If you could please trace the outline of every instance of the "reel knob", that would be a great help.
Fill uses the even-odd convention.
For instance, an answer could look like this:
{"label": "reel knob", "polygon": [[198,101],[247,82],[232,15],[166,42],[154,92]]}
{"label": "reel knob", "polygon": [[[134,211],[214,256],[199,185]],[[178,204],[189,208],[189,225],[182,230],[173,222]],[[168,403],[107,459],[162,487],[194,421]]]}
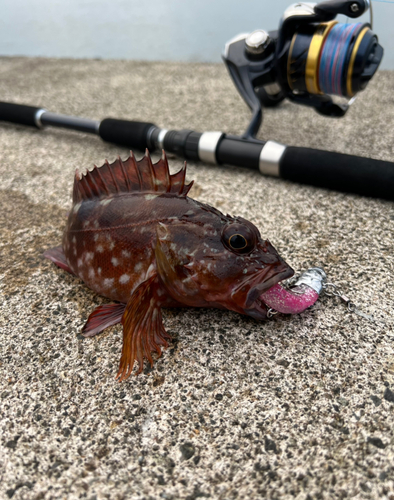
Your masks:
{"label": "reel knob", "polygon": [[269,44],[271,40],[268,33],[265,31],[260,29],[254,31],[247,36],[245,40],[246,48],[247,52],[252,55],[260,55],[265,51]]}

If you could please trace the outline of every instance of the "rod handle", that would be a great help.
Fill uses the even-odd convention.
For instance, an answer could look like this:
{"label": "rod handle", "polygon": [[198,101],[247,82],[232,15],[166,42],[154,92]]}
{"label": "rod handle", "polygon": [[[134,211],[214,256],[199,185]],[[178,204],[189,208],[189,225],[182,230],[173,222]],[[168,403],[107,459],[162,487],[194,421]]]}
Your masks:
{"label": "rod handle", "polygon": [[394,163],[373,159],[326,151],[291,146],[286,148],[280,161],[280,177],[291,181],[334,190],[390,200],[394,200]]}
{"label": "rod handle", "polygon": [[43,108],[11,103],[5,102],[0,102],[0,121],[3,121],[40,128],[39,123],[40,122],[36,122],[36,118],[37,114],[40,110],[44,111]]}
{"label": "rod handle", "polygon": [[133,149],[137,149],[143,151],[150,146],[149,141],[148,133],[151,128],[156,127],[153,123],[106,118],[107,119],[102,120],[99,127],[99,134],[102,139],[108,142],[110,142]]}

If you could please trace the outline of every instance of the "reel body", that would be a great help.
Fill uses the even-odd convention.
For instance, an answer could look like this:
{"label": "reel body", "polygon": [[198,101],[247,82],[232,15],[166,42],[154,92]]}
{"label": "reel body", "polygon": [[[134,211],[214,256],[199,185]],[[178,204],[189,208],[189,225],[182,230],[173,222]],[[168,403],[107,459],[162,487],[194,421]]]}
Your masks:
{"label": "reel body", "polygon": [[341,117],[345,114],[351,101],[343,103],[335,103],[331,96],[339,96],[352,100],[360,90],[364,89],[377,70],[383,56],[383,50],[369,24],[358,23],[344,24],[334,20],[339,13],[354,18],[361,16],[369,7],[369,0],[329,0],[318,4],[308,3],[300,3],[290,6],[285,12],[281,20],[278,31],[267,32],[259,29],[252,33],[240,35],[227,43],[223,56],[224,61],[239,92],[253,112],[253,117],[244,138],[253,138],[259,129],[262,119],[261,107],[277,106],[285,97],[297,103],[313,107],[320,113],[327,116]]}

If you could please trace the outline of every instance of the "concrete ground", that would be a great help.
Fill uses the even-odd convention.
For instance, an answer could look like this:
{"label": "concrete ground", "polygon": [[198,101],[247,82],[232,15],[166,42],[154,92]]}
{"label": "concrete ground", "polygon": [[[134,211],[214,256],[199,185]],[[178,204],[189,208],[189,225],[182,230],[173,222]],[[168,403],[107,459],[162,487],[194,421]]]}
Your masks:
{"label": "concrete ground", "polygon": [[[115,379],[122,343],[119,325],[91,340],[79,334],[90,312],[105,300],[42,257],[43,250],[60,243],[66,215],[70,207],[74,168],[85,169],[128,152],[88,135],[53,129],[41,131],[0,123],[0,277],[1,281],[0,346],[0,499],[8,499],[234,499],[394,499],[394,242],[394,203],[297,185],[235,168],[217,168],[190,162],[187,176],[197,182],[191,195],[226,212],[250,219],[296,270],[322,264],[330,280],[340,286],[363,311],[376,315],[377,324],[350,313],[334,298],[323,297],[313,308],[295,317],[279,315],[263,324],[231,312],[197,309],[164,311],[164,324],[175,340],[151,369],[120,384]],[[0,100],[44,106],[51,111],[99,119],[109,116],[149,120],[166,128],[225,131],[238,134],[246,128],[250,114],[221,65],[151,63],[119,61],[0,58]],[[287,143],[394,161],[394,73],[381,71],[360,95],[345,118],[338,120],[320,117],[314,111],[286,102],[278,109],[266,111],[261,137]],[[181,160],[171,159],[172,170],[180,168]]]}

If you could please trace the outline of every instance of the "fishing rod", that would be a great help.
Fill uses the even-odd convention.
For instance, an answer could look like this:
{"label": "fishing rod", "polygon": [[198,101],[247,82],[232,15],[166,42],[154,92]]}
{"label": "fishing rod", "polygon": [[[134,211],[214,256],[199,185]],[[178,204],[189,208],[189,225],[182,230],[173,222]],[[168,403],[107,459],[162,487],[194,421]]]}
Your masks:
{"label": "fishing rod", "polygon": [[[235,37],[226,44],[223,59],[236,87],[252,112],[251,122],[242,137],[216,131],[199,133],[192,130],[168,130],[147,122],[106,118],[100,121],[48,112],[45,108],[0,102],[0,120],[40,128],[48,126],[60,127],[97,135],[106,141],[133,149],[154,151],[163,149],[189,160],[219,165],[229,165],[254,169],[261,173],[304,184],[368,196],[394,200],[394,163],[339,153],[286,145],[271,140],[263,141],[255,138],[262,122],[262,108],[277,106],[286,98],[295,103],[312,107],[322,115],[339,118],[345,115],[358,92],[364,89],[377,70],[383,56],[383,49],[368,23],[342,24],[334,20],[339,13],[356,19],[370,8],[370,0],[328,0],[318,4],[300,3],[292,5],[285,11],[277,31],[268,32],[261,30]],[[337,96],[348,99],[347,103],[334,101],[331,96]]]}
{"label": "fishing rod", "polygon": [[269,175],[292,181],[330,189],[385,199],[394,200],[394,163],[314,149],[288,146],[272,141],[262,141],[255,139],[247,139],[218,132],[207,132],[201,133],[188,130],[170,130],[162,129],[151,123],[108,118],[98,121],[48,112],[41,108],[8,103],[0,103],[0,120],[41,128],[45,126],[59,127],[99,135],[103,140],[133,149],[154,151],[163,149],[187,159],[206,163],[230,165],[249,168],[260,171],[263,175]]}

